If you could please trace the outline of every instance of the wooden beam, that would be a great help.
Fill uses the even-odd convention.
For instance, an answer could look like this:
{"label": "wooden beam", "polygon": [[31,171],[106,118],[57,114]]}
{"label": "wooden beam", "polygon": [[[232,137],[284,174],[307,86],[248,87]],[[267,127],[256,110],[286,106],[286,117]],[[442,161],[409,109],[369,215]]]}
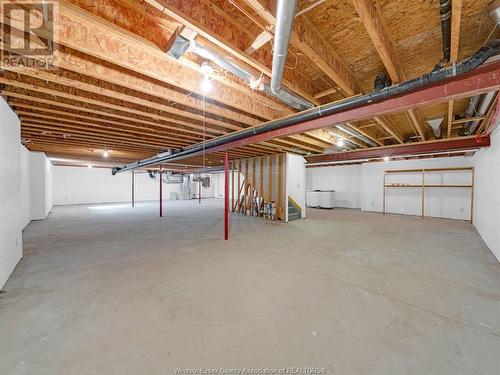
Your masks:
{"label": "wooden beam", "polygon": [[17,69],[10,67],[5,67],[4,70],[16,72],[31,77],[44,80],[98,95],[108,98],[119,100],[130,105],[140,105],[151,110],[152,113],[164,112],[168,115],[169,121],[174,123],[189,126],[193,123],[188,121],[197,121],[194,123],[206,122],[206,124],[218,126],[222,128],[233,130],[238,130],[244,128],[240,125],[231,124],[227,121],[220,121],[207,116],[204,116],[181,110],[133,95],[123,93],[116,88],[113,90],[87,83],[82,80],[69,78],[62,75],[62,72],[55,72],[43,70],[26,68]]}
{"label": "wooden beam", "polygon": [[379,116],[374,117],[374,118],[376,122],[377,123],[389,134],[400,143],[403,144],[404,142],[403,138],[389,120],[385,117]]}
{"label": "wooden beam", "polygon": [[[462,0],[453,0],[451,3],[452,8],[451,19],[451,44],[450,59],[452,64],[456,63],[458,58],[459,42],[460,30],[461,22],[462,4]],[[448,115],[447,113],[448,121],[447,132],[446,134],[449,139],[451,137],[454,108],[454,104],[452,100],[448,102]]]}
{"label": "wooden beam", "polygon": [[117,135],[111,135],[95,130],[91,133],[87,129],[71,125],[65,125],[64,128],[57,124],[55,125],[51,122],[33,119],[25,119],[23,118],[21,123],[23,131],[27,129],[44,129],[49,131],[54,134],[60,134],[71,135],[72,138],[76,137],[95,140],[94,139],[125,144],[144,146],[153,148],[157,150],[163,150],[169,147],[177,147],[180,145],[173,142],[161,142],[138,138],[133,138]]}
{"label": "wooden beam", "polygon": [[[203,74],[192,67],[184,65],[170,58],[159,48],[141,38],[64,1],[59,1],[59,17],[54,21],[58,25],[59,35],[59,43],[70,48],[77,50],[144,75],[197,94],[203,95],[200,84],[203,78]],[[282,116],[283,112],[264,105],[254,100],[255,94],[248,88],[248,96],[230,86],[217,81],[208,97],[213,100],[249,113],[256,113],[266,119],[274,119]],[[6,3],[12,3],[11,0],[5,0]]]}
{"label": "wooden beam", "polygon": [[[297,17],[294,22],[294,29],[291,35],[290,42],[319,67],[326,75],[340,86],[347,94],[352,95],[360,91],[358,81],[347,66],[326,42],[322,35],[320,34],[309,20],[305,14],[300,17]],[[257,0],[242,0],[247,4],[258,14],[268,22],[270,26],[275,26],[276,20],[270,10],[264,6]]]}
{"label": "wooden beam", "polygon": [[356,145],[361,148],[367,148],[367,145],[351,136],[340,129],[334,128],[327,130],[331,133],[338,137]]}
{"label": "wooden beam", "polygon": [[235,190],[234,185],[235,179],[234,181],[235,171],[235,163],[234,159],[231,163],[231,174],[232,172],[231,179],[231,202],[232,212],[234,212],[234,206],[235,198],[234,200],[235,194]]}
{"label": "wooden beam", "polygon": [[[68,92],[56,90],[51,88],[44,87],[41,85],[21,82],[6,78],[0,77],[0,83],[17,87],[23,88],[28,90],[46,94],[53,96],[57,96],[61,98],[74,100],[97,106],[98,106],[148,118],[158,121],[170,122],[176,124],[199,130],[203,130],[204,126],[200,124],[189,123],[153,113],[151,111],[135,109],[127,106],[114,104],[109,102],[90,98],[82,95],[72,94]],[[241,128],[233,125],[227,125],[226,128],[231,128],[236,127],[232,130],[237,130]],[[211,128],[207,126],[207,130],[216,130]],[[50,87],[47,83],[46,85]]]}
{"label": "wooden beam", "polygon": [[267,160],[267,182],[266,197],[266,201],[271,203],[272,199],[272,157],[268,155]]}
{"label": "wooden beam", "polygon": [[[235,24],[234,19],[214,3],[201,0],[146,0],[146,2],[178,22],[194,30],[213,44],[267,76],[271,78],[271,58],[269,51],[261,49],[253,51],[251,56],[245,51],[254,40],[257,35],[249,35],[249,30]],[[319,104],[313,96],[315,89],[311,82],[300,76],[297,71],[287,69],[284,73],[284,86],[315,104]],[[234,0],[232,4],[239,4]]]}
{"label": "wooden beam", "polygon": [[245,51],[248,55],[250,55],[266,44],[271,40],[273,39],[273,34],[268,31],[264,30],[255,39],[252,43]]}
{"label": "wooden beam", "polygon": [[264,169],[263,162],[263,157],[260,157],[259,160],[259,194],[262,198],[264,196],[263,185],[263,167]]}
{"label": "wooden beam", "polygon": [[406,112],[406,113],[410,120],[417,130],[418,134],[419,135],[421,140],[424,141],[426,140],[425,132],[423,127],[421,118],[419,112],[415,109],[411,109]]}
{"label": "wooden beam", "polygon": [[336,88],[332,88],[325,90],[318,93],[313,96],[317,99],[319,99],[323,97],[328,96],[332,94],[339,93],[339,90]]}
{"label": "wooden beam", "polygon": [[[120,70],[104,62],[78,52],[61,47],[58,53],[58,66],[64,69],[86,76],[126,88],[132,88],[136,91],[167,101],[169,106],[182,105],[197,110],[203,107],[203,103],[202,99],[194,95],[188,95],[179,90],[175,90],[154,80],[135,74],[133,74],[126,70]],[[259,119],[224,106],[216,105],[209,101],[205,101],[205,109],[207,114],[216,115],[231,120],[248,125],[256,125],[263,122]]]}
{"label": "wooden beam", "polygon": [[145,136],[151,139],[156,139],[159,141],[175,143],[179,146],[185,146],[192,143],[194,141],[184,139],[181,137],[174,137],[163,134],[141,132],[128,129],[122,129],[112,128],[94,123],[85,122],[72,120],[45,115],[37,114],[25,111],[16,111],[19,116],[27,121],[44,122],[48,122],[54,124],[58,124],[62,130],[64,125],[71,126],[77,129],[87,130],[88,134],[95,132],[105,134],[115,135],[119,134],[126,135],[132,139],[134,139],[134,137]]}
{"label": "wooden beam", "polygon": [[[201,135],[194,135],[177,132],[175,134],[169,133],[164,128],[158,127],[153,128],[144,126],[127,124],[128,123],[114,121],[92,116],[81,115],[76,113],[54,110],[47,108],[28,105],[14,101],[9,103],[18,115],[29,115],[34,117],[45,118],[57,121],[64,121],[73,123],[98,127],[109,129],[112,131],[123,131],[129,133],[162,138],[175,137],[182,139],[190,140],[192,142],[201,140]],[[102,125],[107,123],[119,126],[119,128],[108,125]],[[77,118],[81,120],[68,119],[66,116]],[[88,121],[80,121],[82,120],[90,120]]]}
{"label": "wooden beam", "polygon": [[[131,127],[139,129],[149,128],[149,130],[153,130],[152,126],[160,128],[169,129],[191,134],[199,135],[199,131],[190,130],[177,127],[162,123],[142,120],[138,118],[130,117],[85,107],[42,98],[32,95],[24,95],[8,90],[3,90],[1,94],[8,97],[21,99],[36,103],[64,108],[98,116],[97,121]],[[71,112],[57,111],[70,116],[76,116]],[[126,121],[128,122],[119,122],[107,119],[107,117]],[[215,134],[209,132],[205,135],[210,138],[221,133]],[[90,119],[96,116],[85,116]],[[45,110],[45,107],[42,107],[38,110]],[[19,102],[15,101],[14,104],[18,105]],[[137,124],[144,124],[145,126],[140,126]],[[75,117],[82,117],[80,114]],[[38,108],[38,105],[33,107]]]}
{"label": "wooden beam", "polygon": [[362,129],[358,126],[357,126],[352,123],[347,123],[347,125],[351,127],[361,134],[368,138],[379,145],[379,146],[383,146],[384,144],[381,142],[375,137],[371,135]]}
{"label": "wooden beam", "polygon": [[453,119],[454,121],[454,114],[453,116],[454,110],[454,104],[453,100],[450,100],[448,103],[447,125],[447,138],[451,138]]}
{"label": "wooden beam", "polygon": [[371,40],[377,51],[393,82],[400,82],[404,79],[399,60],[397,55],[394,51],[392,43],[387,33],[385,25],[375,1],[367,0],[352,0],[352,3],[358,14]]}
{"label": "wooden beam", "polygon": [[452,0],[451,3],[452,8],[451,19],[451,44],[450,59],[452,64],[456,63],[458,58],[459,42],[460,31],[462,10],[462,0]]}
{"label": "wooden beam", "polygon": [[[357,12],[362,22],[390,77],[393,83],[398,83],[405,80],[405,73],[399,60],[399,58],[395,51],[384,21],[376,2],[368,0],[352,0],[353,5]],[[414,126],[422,140],[426,141],[424,126],[420,115],[416,109],[407,111],[407,117],[412,125]],[[401,138],[399,135],[396,139],[401,143]]]}
{"label": "wooden beam", "polygon": [[324,142],[330,144],[328,145],[333,145],[335,142],[335,138],[327,131],[323,129],[318,129],[308,132],[307,134],[311,135],[310,136],[323,141]]}
{"label": "wooden beam", "polygon": [[281,177],[280,154],[277,154],[276,157],[276,209],[276,216],[277,218],[281,218],[281,182]]}

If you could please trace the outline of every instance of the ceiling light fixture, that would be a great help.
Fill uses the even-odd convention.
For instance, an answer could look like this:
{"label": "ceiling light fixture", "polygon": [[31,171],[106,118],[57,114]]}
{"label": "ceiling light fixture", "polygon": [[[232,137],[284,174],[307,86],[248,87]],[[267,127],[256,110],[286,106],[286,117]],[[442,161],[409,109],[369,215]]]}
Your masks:
{"label": "ceiling light fixture", "polygon": [[388,156],[386,156],[382,159],[386,162],[390,161],[390,157]]}
{"label": "ceiling light fixture", "polygon": [[91,169],[93,167],[92,164],[88,164],[87,167],[87,168]]}
{"label": "ceiling light fixture", "polygon": [[210,92],[212,90],[213,86],[211,82],[210,81],[210,76],[213,72],[213,68],[206,62],[202,62],[200,69],[203,75],[203,80],[201,86],[202,91],[206,93]]}
{"label": "ceiling light fixture", "polygon": [[336,145],[339,147],[343,147],[345,145],[345,141],[341,138],[337,138]]}
{"label": "ceiling light fixture", "polygon": [[213,86],[209,79],[208,80],[208,76],[205,76],[201,85],[201,88],[204,93],[208,93],[212,91]]}
{"label": "ceiling light fixture", "polygon": [[104,158],[108,158],[109,154],[109,152],[106,148],[103,152],[103,156]]}

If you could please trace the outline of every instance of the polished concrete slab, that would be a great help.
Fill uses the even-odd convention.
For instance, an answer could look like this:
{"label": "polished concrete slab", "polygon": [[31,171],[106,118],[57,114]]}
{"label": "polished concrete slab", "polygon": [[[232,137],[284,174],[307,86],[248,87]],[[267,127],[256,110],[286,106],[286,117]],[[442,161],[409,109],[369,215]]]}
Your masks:
{"label": "polished concrete slab", "polygon": [[165,201],[166,218],[159,219],[157,203],[142,203],[133,209],[126,205],[79,206],[55,207],[48,220],[31,223],[24,233],[25,256],[6,286],[0,300],[0,374],[175,374],[177,369],[224,369],[274,369],[312,367],[326,374],[500,374],[500,266],[469,223],[369,213],[350,210],[308,210],[309,219],[283,224],[242,216],[232,216],[230,241],[222,241],[222,200],[211,199],[199,204],[194,201]]}

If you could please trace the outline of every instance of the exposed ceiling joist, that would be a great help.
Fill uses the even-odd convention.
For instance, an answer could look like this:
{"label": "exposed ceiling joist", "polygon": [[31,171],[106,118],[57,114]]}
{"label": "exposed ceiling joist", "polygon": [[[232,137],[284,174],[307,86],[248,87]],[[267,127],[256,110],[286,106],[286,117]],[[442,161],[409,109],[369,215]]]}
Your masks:
{"label": "exposed ceiling joist", "polygon": [[[390,37],[388,33],[383,19],[375,2],[370,0],[351,0],[369,36],[373,43],[393,83],[398,83],[406,80],[405,74],[403,68],[395,51]],[[425,141],[426,139],[423,122],[417,110],[413,109],[407,112],[408,117],[412,124],[416,128],[421,139]],[[403,142],[396,138],[401,144]]]}
{"label": "exposed ceiling joist", "polygon": [[[290,42],[312,61],[331,79],[335,82],[349,95],[353,95],[359,91],[359,84],[355,77],[343,61],[334,53],[332,48],[326,43],[324,39],[309,20],[306,14],[296,18],[294,22],[294,29],[291,35]],[[247,4],[273,27],[275,26],[276,20],[271,11],[264,6],[257,0],[240,0]]]}

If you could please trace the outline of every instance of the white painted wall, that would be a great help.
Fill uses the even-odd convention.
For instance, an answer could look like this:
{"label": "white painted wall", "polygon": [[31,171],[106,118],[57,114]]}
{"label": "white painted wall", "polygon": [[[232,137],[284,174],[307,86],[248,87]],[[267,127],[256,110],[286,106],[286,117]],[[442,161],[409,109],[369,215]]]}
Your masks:
{"label": "white painted wall", "polygon": [[30,153],[24,146],[20,145],[20,162],[21,184],[21,221],[23,229],[29,224],[31,220],[31,202],[30,179],[30,165],[29,163],[30,159],[29,155]]}
{"label": "white painted wall", "polygon": [[53,206],[52,199],[52,165],[44,153],[36,152],[29,152],[29,174],[30,194],[31,220],[42,220],[46,218]]}
{"label": "white painted wall", "polygon": [[[404,169],[437,168],[473,166],[473,157],[454,157],[452,158],[442,158],[366,163],[360,165],[313,168],[307,168],[307,190],[336,190],[336,207],[359,208],[365,211],[383,212],[383,187],[384,171],[388,169]],[[471,207],[470,190],[466,189],[452,188],[448,189],[427,189],[425,196],[426,205],[425,210],[426,216],[469,220]],[[387,212],[411,215],[421,215],[421,189],[403,189],[389,188],[387,192]],[[471,184],[471,172],[435,172],[427,175],[427,183],[442,184]],[[399,174],[388,177],[388,183],[398,183],[421,184],[421,174]]]}
{"label": "white painted wall", "polygon": [[490,148],[483,149],[476,153],[474,160],[476,176],[476,182],[474,214],[474,224],[477,230],[487,245],[500,262],[500,127],[492,135],[492,144]]}
{"label": "white painted wall", "polygon": [[286,221],[288,221],[288,196],[290,196],[301,208],[302,219],[306,217],[306,175],[305,160],[302,156],[288,153],[286,155],[286,181],[285,200],[284,204],[286,215]]}
{"label": "white painted wall", "polygon": [[[473,166],[473,157],[453,157],[451,158],[442,158],[366,163],[362,164],[361,210],[383,212],[383,187],[384,171],[388,169],[402,169],[439,168]],[[469,220],[471,204],[470,197],[470,189],[444,189],[428,189],[425,198],[426,203],[425,216]],[[421,189],[403,189],[389,188],[387,192],[387,212],[400,214],[421,215]],[[434,183],[471,184],[471,172],[457,172],[433,173],[429,178],[428,183]],[[421,183],[421,175],[405,175],[397,174],[388,179],[389,183],[397,182],[406,183]]]}
{"label": "white painted wall", "polygon": [[[121,173],[114,176],[111,173],[111,169],[103,168],[90,168],[59,166],[53,167],[53,201],[55,205],[89,204],[102,203],[131,202],[131,193],[132,173]],[[150,201],[159,199],[159,181],[150,179],[147,173],[135,173],[135,201]],[[180,197],[180,184],[163,184],[163,196],[165,200],[170,199],[173,191]]]}
{"label": "white painted wall", "polygon": [[335,190],[335,203],[337,207],[358,209],[361,208],[361,174],[362,170],[361,165],[352,165],[348,166],[339,166],[331,167],[307,168],[307,190]]}
{"label": "white painted wall", "polygon": [[0,288],[2,288],[18,262],[22,256],[22,229],[24,225],[21,210],[21,159],[20,136],[20,122],[16,115],[9,107],[2,97],[0,100],[0,213]]}

